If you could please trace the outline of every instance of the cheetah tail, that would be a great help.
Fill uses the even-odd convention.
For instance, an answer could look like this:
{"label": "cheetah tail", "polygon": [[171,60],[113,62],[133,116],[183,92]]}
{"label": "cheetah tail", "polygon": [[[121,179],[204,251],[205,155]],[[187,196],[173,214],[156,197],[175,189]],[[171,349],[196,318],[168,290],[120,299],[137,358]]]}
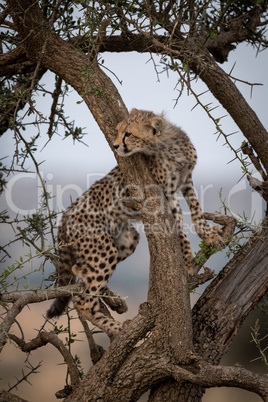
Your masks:
{"label": "cheetah tail", "polygon": [[64,313],[71,299],[71,296],[66,296],[68,297],[60,297],[54,300],[54,301],[48,310],[47,309],[46,315],[48,319],[55,318],[53,317],[58,317]]}
{"label": "cheetah tail", "polygon": [[[57,286],[66,286],[72,284],[76,282],[74,274],[72,272],[72,267],[75,262],[75,258],[73,254],[72,249],[70,245],[68,245],[68,239],[66,236],[67,226],[66,228],[67,220],[67,216],[63,215],[62,220],[59,225],[58,230],[58,240],[61,245],[58,251],[59,261],[59,265],[57,268]],[[47,311],[46,315],[48,319],[58,317],[64,313],[68,305],[71,300],[72,296],[63,296],[56,298]]]}

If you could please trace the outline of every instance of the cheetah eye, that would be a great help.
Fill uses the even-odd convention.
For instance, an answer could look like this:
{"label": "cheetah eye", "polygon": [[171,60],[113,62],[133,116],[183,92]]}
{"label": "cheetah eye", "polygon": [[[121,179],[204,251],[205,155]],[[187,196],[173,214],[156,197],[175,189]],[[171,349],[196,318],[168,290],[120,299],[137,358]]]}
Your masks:
{"label": "cheetah eye", "polygon": [[157,131],[156,128],[153,128],[153,135],[156,135]]}
{"label": "cheetah eye", "polygon": [[124,134],[124,138],[127,137],[128,137],[132,134],[128,132],[127,132]]}

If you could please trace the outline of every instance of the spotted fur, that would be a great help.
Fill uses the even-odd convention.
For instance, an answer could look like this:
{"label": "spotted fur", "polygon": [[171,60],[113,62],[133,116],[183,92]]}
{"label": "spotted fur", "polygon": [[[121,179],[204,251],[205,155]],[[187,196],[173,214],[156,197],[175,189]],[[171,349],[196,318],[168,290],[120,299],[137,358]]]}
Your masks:
{"label": "spotted fur", "polygon": [[[75,276],[79,278],[84,282],[85,293],[76,297],[74,305],[88,320],[111,336],[119,332],[122,324],[114,320],[104,306],[103,301],[112,309],[121,314],[127,310],[126,304],[106,286],[118,263],[122,261],[133,253],[139,241],[139,235],[131,222],[139,220],[139,213],[130,207],[126,208],[120,201],[128,196],[123,177],[117,166],[106,176],[97,182],[80,197],[65,211],[58,230],[60,267],[58,274],[58,286],[76,282]],[[187,271],[192,274],[192,255],[190,243],[183,230],[182,214],[178,200],[177,193],[181,190],[189,206],[193,223],[198,234],[208,246],[222,243],[219,228],[210,226],[203,217],[202,211],[194,190],[191,175],[197,159],[195,148],[186,134],[180,129],[166,120],[163,116],[156,115],[151,112],[133,109],[127,119],[117,125],[118,133],[114,146],[118,154],[125,157],[138,152],[148,155],[148,163],[155,180],[162,188],[176,222],[178,234]],[[66,298],[55,299],[47,314],[50,319],[63,313],[70,299]]]}

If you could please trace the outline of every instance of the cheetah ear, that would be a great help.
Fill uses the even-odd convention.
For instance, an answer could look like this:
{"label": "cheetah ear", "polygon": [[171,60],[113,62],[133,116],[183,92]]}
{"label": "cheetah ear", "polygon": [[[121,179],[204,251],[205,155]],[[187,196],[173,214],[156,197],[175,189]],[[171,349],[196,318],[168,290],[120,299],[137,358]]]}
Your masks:
{"label": "cheetah ear", "polygon": [[157,116],[154,116],[151,120],[151,125],[153,129],[153,133],[154,135],[160,132],[162,129],[164,125],[164,122],[162,118]]}

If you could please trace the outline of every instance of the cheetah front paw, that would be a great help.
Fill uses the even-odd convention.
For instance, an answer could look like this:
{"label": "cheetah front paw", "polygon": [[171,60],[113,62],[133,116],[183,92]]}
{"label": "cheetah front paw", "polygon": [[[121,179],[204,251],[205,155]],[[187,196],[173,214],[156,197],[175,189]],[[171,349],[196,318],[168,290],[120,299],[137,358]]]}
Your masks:
{"label": "cheetah front paw", "polygon": [[[109,294],[107,290],[102,296],[102,300],[111,308],[111,310],[115,311],[119,314],[122,314],[128,311],[128,307],[125,301],[118,295],[110,291],[110,289],[109,288],[110,293]],[[111,295],[112,293],[112,297]]]}

